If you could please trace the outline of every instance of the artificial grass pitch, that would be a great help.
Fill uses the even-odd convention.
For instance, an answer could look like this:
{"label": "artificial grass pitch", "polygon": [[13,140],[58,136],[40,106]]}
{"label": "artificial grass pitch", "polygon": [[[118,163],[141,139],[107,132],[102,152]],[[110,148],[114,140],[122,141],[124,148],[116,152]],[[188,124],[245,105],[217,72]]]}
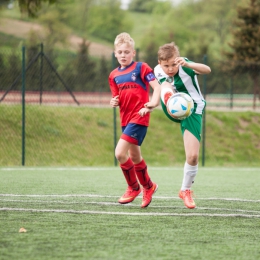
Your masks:
{"label": "artificial grass pitch", "polygon": [[[21,167],[17,168],[0,168],[0,228],[1,232],[0,241],[0,259],[126,259],[130,258],[155,259],[258,259],[260,255],[259,246],[260,232],[260,195],[255,192],[260,179],[260,168],[217,168],[201,167],[193,187],[197,208],[190,210],[184,207],[183,202],[177,197],[182,178],[182,168],[148,167],[149,172],[152,178],[159,186],[149,207],[144,209],[140,209],[141,201],[141,195],[132,204],[122,205],[116,202],[127,187],[119,167],[86,167],[40,168]],[[26,232],[19,233],[20,228],[25,228]]]}

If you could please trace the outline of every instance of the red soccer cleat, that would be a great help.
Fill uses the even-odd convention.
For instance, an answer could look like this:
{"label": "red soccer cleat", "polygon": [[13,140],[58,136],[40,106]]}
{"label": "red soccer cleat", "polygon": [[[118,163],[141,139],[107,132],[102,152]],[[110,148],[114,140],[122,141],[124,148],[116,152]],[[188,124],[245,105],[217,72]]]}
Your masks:
{"label": "red soccer cleat", "polygon": [[141,189],[140,186],[138,190],[136,190],[132,189],[129,185],[126,191],[118,201],[118,202],[122,204],[126,204],[131,202],[141,193]]}
{"label": "red soccer cleat", "polygon": [[179,197],[183,200],[186,207],[190,209],[192,209],[196,207],[195,203],[192,197],[193,193],[194,192],[190,190],[186,190],[184,191],[180,190],[179,195]]}
{"label": "red soccer cleat", "polygon": [[148,206],[151,203],[152,199],[152,195],[157,191],[158,187],[159,186],[155,183],[153,183],[153,186],[149,189],[143,188],[143,198],[141,207],[143,208]]}

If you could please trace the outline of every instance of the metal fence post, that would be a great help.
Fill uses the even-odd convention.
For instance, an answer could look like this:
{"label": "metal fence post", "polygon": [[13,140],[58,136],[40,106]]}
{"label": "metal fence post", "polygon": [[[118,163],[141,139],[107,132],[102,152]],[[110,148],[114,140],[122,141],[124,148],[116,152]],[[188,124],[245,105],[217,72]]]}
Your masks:
{"label": "metal fence post", "polygon": [[25,163],[25,83],[26,73],[25,56],[25,46],[23,46],[22,49],[22,164],[24,167]]}
{"label": "metal fence post", "polygon": [[42,104],[42,100],[43,86],[43,43],[41,43],[40,46],[40,104]]}
{"label": "metal fence post", "polygon": [[[116,108],[113,108],[113,128],[114,144],[114,152],[117,144],[117,127],[116,112]],[[114,53],[112,53],[112,71],[115,67],[116,66]],[[117,166],[117,160],[114,154],[115,154],[113,151],[114,161],[114,166]]]}
{"label": "metal fence post", "polygon": [[[202,138],[202,166],[206,165],[205,164],[205,150],[206,128],[206,110],[205,108],[203,115],[203,121]],[[203,78],[203,94],[206,101],[206,76],[204,73]],[[207,55],[204,55],[203,59],[203,63],[206,64],[207,64]]]}

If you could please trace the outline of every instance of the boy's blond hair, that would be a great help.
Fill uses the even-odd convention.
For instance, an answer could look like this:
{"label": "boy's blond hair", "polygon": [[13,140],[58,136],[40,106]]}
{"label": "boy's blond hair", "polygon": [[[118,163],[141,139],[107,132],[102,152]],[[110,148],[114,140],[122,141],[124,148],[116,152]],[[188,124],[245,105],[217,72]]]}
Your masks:
{"label": "boy's blond hair", "polygon": [[180,57],[180,55],[178,47],[174,42],[172,42],[163,45],[159,47],[158,54],[158,60],[161,61],[166,61],[172,58],[173,57]]}
{"label": "boy's blond hair", "polygon": [[120,34],[115,38],[114,45],[116,47],[123,44],[127,44],[133,48],[134,50],[135,43],[134,41],[128,33],[124,32]]}

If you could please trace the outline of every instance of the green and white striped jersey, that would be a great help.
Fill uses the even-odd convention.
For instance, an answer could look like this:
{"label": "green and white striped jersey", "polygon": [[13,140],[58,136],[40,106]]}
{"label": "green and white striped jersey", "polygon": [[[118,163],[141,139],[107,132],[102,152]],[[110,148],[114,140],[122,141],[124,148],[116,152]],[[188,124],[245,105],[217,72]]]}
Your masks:
{"label": "green and white striped jersey", "polygon": [[[195,73],[192,69],[180,66],[178,71],[174,76],[173,78],[169,77],[163,70],[159,64],[154,68],[154,72],[155,76],[160,83],[162,83],[166,81],[170,82],[176,92],[183,92],[189,94],[192,98],[194,102],[194,112],[197,114],[202,114],[204,109],[206,105],[206,102],[203,97],[200,90],[199,84],[197,79],[197,75]],[[186,58],[184,59],[188,62],[191,62]]]}

